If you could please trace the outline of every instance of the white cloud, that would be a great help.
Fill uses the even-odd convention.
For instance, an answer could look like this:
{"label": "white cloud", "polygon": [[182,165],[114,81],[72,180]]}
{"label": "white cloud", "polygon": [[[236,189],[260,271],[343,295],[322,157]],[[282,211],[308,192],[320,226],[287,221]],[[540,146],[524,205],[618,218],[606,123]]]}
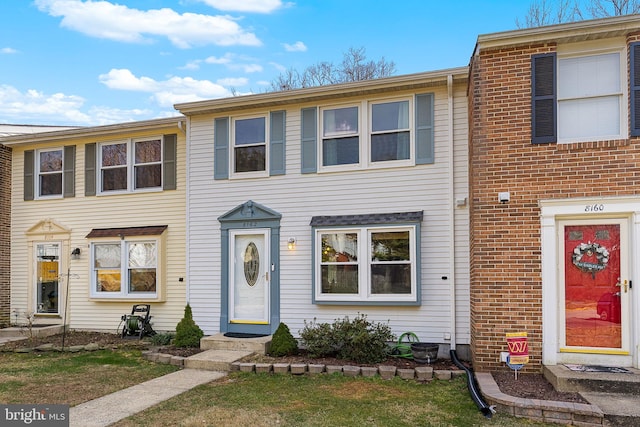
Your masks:
{"label": "white cloud", "polygon": [[246,73],[251,73],[262,72],[263,68],[260,64],[244,62],[242,61],[251,61],[254,59],[231,53],[227,53],[221,57],[211,56],[204,59],[205,60],[199,59],[190,61],[180,68],[187,70],[195,70],[200,69],[202,63],[217,65],[224,65],[228,70],[239,71]]}
{"label": "white cloud", "polygon": [[286,67],[281,64],[275,62],[271,62],[268,64],[274,67],[274,68],[280,72],[284,72],[288,69]]}
{"label": "white cloud", "polygon": [[204,3],[219,10],[226,11],[248,12],[259,13],[270,13],[282,7],[283,5],[281,0],[199,0]]}
{"label": "white cloud", "polygon": [[297,42],[291,45],[291,44],[284,43],[283,45],[286,51],[291,52],[303,52],[307,51],[307,47],[306,46],[303,42],[299,41],[297,41]]}
{"label": "white cloud", "polygon": [[137,120],[148,119],[153,113],[149,110],[138,109],[126,110],[103,107],[91,107],[88,112],[84,112],[85,99],[75,95],[66,95],[62,93],[48,94],[32,89],[23,93],[14,87],[7,85],[0,85],[0,114],[1,120],[6,122],[54,125],[82,125],[86,126],[103,125]]}
{"label": "white cloud", "polygon": [[15,49],[9,47],[5,47],[0,49],[0,54],[14,54],[19,52]]}
{"label": "white cloud", "polygon": [[112,69],[108,73],[100,75],[99,78],[102,83],[111,89],[144,92],[152,93],[152,97],[161,107],[170,107],[176,103],[219,98],[231,96],[231,92],[219,84],[206,80],[197,80],[190,77],[172,77],[163,81],[158,81],[148,77],[139,77],[134,75],[130,70],[124,69]]}
{"label": "white cloud", "polygon": [[248,79],[246,78],[224,78],[217,80],[218,85],[219,84],[227,87],[231,87],[244,86],[248,84]]}
{"label": "white cloud", "polygon": [[254,34],[240,27],[234,19],[228,16],[217,16],[189,13],[179,14],[168,8],[144,11],[105,1],[57,0],[36,0],[36,4],[40,10],[54,17],[62,17],[61,26],[95,37],[130,43],[143,43],[152,41],[149,37],[166,37],[178,48],[189,48],[196,45],[207,45],[212,44],[225,46],[236,45],[260,46],[261,42]]}

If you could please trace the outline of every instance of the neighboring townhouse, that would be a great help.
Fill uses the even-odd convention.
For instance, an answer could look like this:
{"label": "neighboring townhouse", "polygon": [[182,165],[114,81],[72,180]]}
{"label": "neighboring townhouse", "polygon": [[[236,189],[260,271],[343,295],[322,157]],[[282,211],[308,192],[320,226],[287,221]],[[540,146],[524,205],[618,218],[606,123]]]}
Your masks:
{"label": "neighboring townhouse", "polygon": [[500,352],[506,350],[505,333],[524,331],[528,333],[530,361],[528,369],[539,370],[542,365],[572,363],[638,367],[640,335],[638,257],[640,253],[640,57],[640,16],[634,15],[478,36],[471,64],[469,92],[470,110],[470,188],[471,338],[474,368],[485,372],[500,366]]}
{"label": "neighboring townhouse", "polygon": [[11,320],[25,324],[27,316],[34,315],[35,322],[41,324],[68,324],[71,328],[109,331],[116,332],[123,314],[129,314],[133,304],[150,303],[154,329],[173,330],[183,315],[186,287],[185,250],[186,143],[182,116],[173,118],[5,137],[0,141],[12,151],[11,236]]}
{"label": "neighboring townhouse", "polygon": [[11,247],[10,240],[11,194],[11,149],[1,144],[0,145],[0,327],[10,324],[10,251]]}
{"label": "neighboring townhouse", "polygon": [[175,107],[187,117],[188,169],[187,222],[188,296],[195,319],[206,334],[225,333],[271,334],[284,321],[296,337],[306,322],[331,322],[338,318],[363,314],[371,321],[388,322],[395,334],[412,331],[423,341],[469,348],[468,176],[467,67],[446,70],[313,88],[180,104]]}

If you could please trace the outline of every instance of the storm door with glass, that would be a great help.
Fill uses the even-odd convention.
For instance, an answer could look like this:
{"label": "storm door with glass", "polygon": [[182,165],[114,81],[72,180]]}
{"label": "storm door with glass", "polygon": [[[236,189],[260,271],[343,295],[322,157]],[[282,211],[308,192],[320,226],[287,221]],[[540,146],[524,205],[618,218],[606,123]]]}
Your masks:
{"label": "storm door with glass", "polygon": [[269,322],[271,261],[269,252],[270,232],[266,229],[252,229],[250,230],[231,230],[230,235],[230,253],[232,257],[229,267],[229,323],[246,324],[268,324]]}
{"label": "storm door with glass", "polygon": [[624,230],[626,225],[624,221],[607,220],[600,222],[581,223],[574,222],[564,224],[563,230],[564,256],[563,265],[564,275],[564,349],[594,353],[622,353],[628,350],[628,310],[630,286],[626,258],[628,253]]}
{"label": "storm door with glass", "polygon": [[60,243],[40,243],[36,244],[35,288],[36,290],[36,313],[59,314],[59,299],[60,261]]}

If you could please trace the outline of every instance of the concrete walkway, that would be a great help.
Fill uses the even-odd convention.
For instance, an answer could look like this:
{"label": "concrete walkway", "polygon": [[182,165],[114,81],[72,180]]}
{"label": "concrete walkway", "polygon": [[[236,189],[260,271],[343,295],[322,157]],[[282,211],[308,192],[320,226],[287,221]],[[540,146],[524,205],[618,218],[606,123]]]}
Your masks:
{"label": "concrete walkway", "polygon": [[225,376],[226,372],[210,371],[195,369],[183,369],[151,380],[114,393],[98,398],[70,408],[70,427],[106,427],[120,420],[139,412],[191,389],[199,385],[213,381]]}

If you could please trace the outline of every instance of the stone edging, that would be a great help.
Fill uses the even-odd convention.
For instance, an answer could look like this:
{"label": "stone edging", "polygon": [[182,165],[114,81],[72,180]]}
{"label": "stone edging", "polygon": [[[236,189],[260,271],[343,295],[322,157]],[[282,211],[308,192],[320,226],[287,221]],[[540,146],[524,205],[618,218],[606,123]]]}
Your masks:
{"label": "stone edging", "polygon": [[[276,363],[272,364],[266,363],[242,362],[237,361],[231,363],[231,371],[301,375],[305,374],[340,373],[344,375],[353,377],[357,376],[370,377],[377,375],[384,379],[390,379],[396,376],[407,380],[430,381],[434,379],[447,380],[465,375],[464,370],[435,370],[429,366],[418,367],[410,369],[398,368],[394,366],[364,367],[348,365],[339,366],[318,364],[294,363]],[[142,354],[146,360],[178,366],[184,366],[185,357],[147,351]]]}
{"label": "stone edging", "polygon": [[476,373],[475,376],[481,392],[489,405],[495,405],[498,412],[507,414],[517,417],[527,418],[537,421],[588,427],[595,426],[602,426],[604,422],[604,413],[596,406],[582,403],[566,402],[519,398],[502,393],[494,379],[490,373]]}
{"label": "stone edging", "polygon": [[82,351],[94,351],[111,348],[109,347],[103,347],[96,343],[90,343],[86,345],[82,345],[66,346],[63,348],[59,346],[55,346],[54,344],[43,344],[39,346],[35,347],[27,347],[7,348],[0,345],[0,352],[26,353],[39,352],[45,352],[49,351],[54,352],[69,352],[74,353]]}

